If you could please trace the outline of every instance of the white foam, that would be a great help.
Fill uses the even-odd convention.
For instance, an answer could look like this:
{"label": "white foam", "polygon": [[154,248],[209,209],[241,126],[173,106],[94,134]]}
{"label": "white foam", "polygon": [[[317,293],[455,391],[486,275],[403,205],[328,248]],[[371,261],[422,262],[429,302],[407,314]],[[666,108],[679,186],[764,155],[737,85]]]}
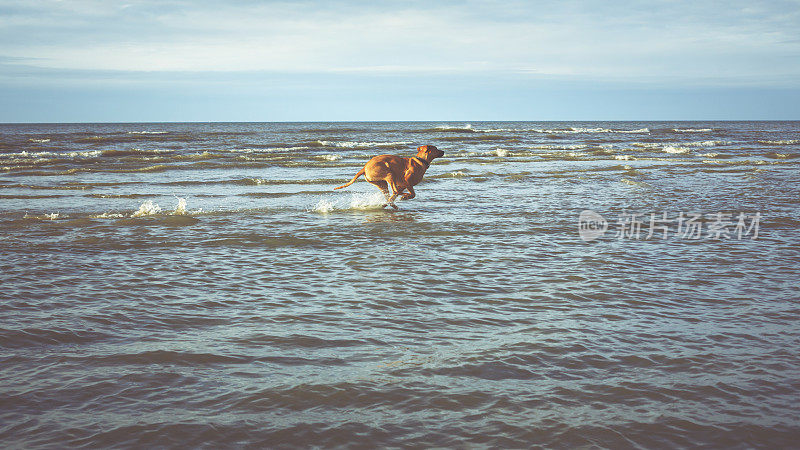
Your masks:
{"label": "white foam", "polygon": [[648,133],[651,131],[647,128],[638,129],[632,130],[621,130],[602,128],[591,128],[575,127],[571,127],[566,130],[542,130],[539,132],[550,133],[632,133],[636,134],[643,133]]}
{"label": "white foam", "polygon": [[789,140],[759,140],[758,142],[763,144],[774,145],[793,145],[800,144],[800,140],[791,139]]}
{"label": "white foam", "polygon": [[699,147],[710,147],[726,145],[731,144],[731,141],[713,140],[708,140],[704,141],[700,141],[692,142],[682,143],[680,144],[686,146]]}
{"label": "white foam", "polygon": [[124,215],[125,214],[104,212],[104,213],[97,215],[90,216],[91,218],[106,219],[111,219],[122,218],[126,216]]}
{"label": "white foam", "polygon": [[319,140],[315,142],[322,146],[330,147],[349,148],[369,148],[392,147],[408,145],[413,143],[409,141],[389,142],[365,142],[343,141],[325,141]]}
{"label": "white foam", "polygon": [[154,204],[152,200],[147,200],[141,204],[138,210],[131,215],[132,218],[145,216],[159,214],[162,210],[158,204]]}
{"label": "white foam", "polygon": [[519,132],[530,131],[532,130],[519,129],[500,128],[496,129],[483,129],[475,130],[473,131],[486,133],[499,132]]}
{"label": "white foam", "polygon": [[73,158],[78,157],[96,157],[101,155],[103,151],[97,150],[93,150],[91,151],[75,152],[71,152],[66,155],[68,155]]}
{"label": "white foam", "polygon": [[709,153],[699,154],[699,156],[703,157],[707,157],[714,158],[719,156],[719,153],[711,152]]}
{"label": "white foam", "polygon": [[456,126],[442,126],[436,127],[433,129],[438,130],[446,131],[459,130],[470,131],[474,131],[471,124],[466,124],[460,127]]}
{"label": "white foam", "polygon": [[29,161],[33,160],[39,162],[46,161],[50,159],[73,158],[90,158],[99,156],[102,152],[98,150],[93,150],[89,151],[75,151],[67,153],[49,152],[51,151],[31,152],[23,151],[15,153],[8,153],[0,155],[0,159],[23,161]]}
{"label": "white foam", "polygon": [[279,147],[257,148],[243,148],[229,149],[228,151],[232,152],[247,153],[266,153],[286,151],[293,151],[308,150],[314,148],[307,146],[295,146],[291,147]]}
{"label": "white foam", "polygon": [[30,142],[39,143],[46,143],[52,141],[49,139],[42,139],[33,138],[29,139]]}
{"label": "white foam", "polygon": [[614,155],[614,158],[618,160],[630,160],[635,159],[629,155]]}
{"label": "white foam", "polygon": [[126,133],[129,134],[165,134],[168,132],[164,131],[130,131]]}
{"label": "white foam", "polygon": [[671,131],[683,133],[702,132],[710,132],[713,130],[710,128],[691,128],[685,129],[675,128]]}
{"label": "white foam", "polygon": [[186,202],[185,198],[181,198],[176,196],[175,198],[178,200],[178,204],[172,214],[175,215],[183,215],[187,214],[186,207]]}
{"label": "white foam", "polygon": [[313,157],[316,159],[331,161],[335,161],[341,159],[341,156],[337,155],[330,154],[326,154],[324,155],[320,155]]}
{"label": "white foam", "polygon": [[335,211],[360,210],[365,210],[382,209],[387,200],[380,191],[371,193],[352,193],[349,199],[345,197],[326,197],[319,199],[318,203],[309,211],[325,214]]}
{"label": "white foam", "polygon": [[490,152],[493,153],[499,157],[506,157],[511,156],[511,152],[505,149],[499,148],[497,148],[494,152]]}
{"label": "white foam", "polygon": [[572,144],[568,145],[548,144],[544,144],[542,145],[536,145],[527,148],[532,149],[537,149],[560,150],[576,150],[588,148],[590,146],[587,144]]}
{"label": "white foam", "polygon": [[51,220],[55,220],[59,218],[68,218],[68,216],[61,216],[60,213],[54,213],[39,215],[30,215],[27,213],[22,217],[28,219]]}
{"label": "white foam", "polygon": [[324,198],[319,200],[315,206],[313,207],[311,211],[326,214],[337,208],[335,206],[335,201],[328,198]]}
{"label": "white foam", "polygon": [[650,133],[649,128],[643,128],[631,130],[600,128],[571,127],[567,129],[520,129],[502,128],[496,129],[474,130],[480,132],[531,132],[549,134],[563,134],[586,133],[624,133],[641,134]]}
{"label": "white foam", "polygon": [[[130,217],[134,218],[159,214],[163,211],[159,205],[151,200],[147,200],[141,204],[138,210],[133,213]],[[178,203],[173,211],[169,215],[184,215],[197,214],[202,212],[202,208],[191,212],[187,208],[187,203],[185,198],[174,196],[178,201]],[[117,218],[118,214],[105,213],[94,217],[101,218]]]}
{"label": "white foam", "polygon": [[678,154],[688,153],[691,150],[685,147],[681,147],[672,145],[668,145],[663,148],[663,151],[667,153]]}
{"label": "white foam", "polygon": [[635,142],[631,144],[634,147],[649,149],[653,149],[660,148],[662,144],[656,143],[645,143]]}

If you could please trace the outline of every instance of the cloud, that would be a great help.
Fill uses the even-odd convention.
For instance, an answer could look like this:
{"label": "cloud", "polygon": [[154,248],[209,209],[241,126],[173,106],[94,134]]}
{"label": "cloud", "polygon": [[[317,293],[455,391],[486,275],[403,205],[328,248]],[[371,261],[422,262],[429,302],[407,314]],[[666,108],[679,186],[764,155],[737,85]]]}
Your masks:
{"label": "cloud", "polygon": [[127,3],[87,0],[79,1],[0,1],[0,51],[7,64],[24,64],[40,68],[93,71],[331,73],[400,74],[515,74],[531,76],[560,76],[604,80],[653,80],[664,82],[718,79],[727,83],[785,83],[789,80],[800,80],[800,4],[796,1],[757,2],[733,1],[661,1],[635,2],[564,1],[326,2],[199,2],[133,0]]}

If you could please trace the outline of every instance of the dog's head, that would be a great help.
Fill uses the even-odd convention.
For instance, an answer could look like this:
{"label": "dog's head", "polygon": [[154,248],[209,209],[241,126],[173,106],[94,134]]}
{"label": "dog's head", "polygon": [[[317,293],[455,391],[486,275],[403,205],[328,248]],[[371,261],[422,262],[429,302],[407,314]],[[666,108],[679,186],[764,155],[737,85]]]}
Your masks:
{"label": "dog's head", "polygon": [[444,154],[444,152],[440,150],[435,146],[431,145],[423,145],[418,147],[418,151],[417,156],[429,161],[433,160],[435,158],[442,157]]}

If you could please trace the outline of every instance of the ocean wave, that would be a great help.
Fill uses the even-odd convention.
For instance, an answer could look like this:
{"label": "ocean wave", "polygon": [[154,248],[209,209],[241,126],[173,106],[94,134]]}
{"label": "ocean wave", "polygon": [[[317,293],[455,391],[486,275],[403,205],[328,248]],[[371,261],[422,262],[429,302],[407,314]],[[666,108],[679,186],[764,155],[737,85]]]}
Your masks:
{"label": "ocean wave", "polygon": [[[285,185],[298,184],[302,185],[311,184],[332,184],[341,183],[343,179],[321,179],[317,178],[313,179],[274,179],[252,178],[245,178],[241,179],[238,179],[215,182],[211,182],[213,183],[251,185],[259,186],[260,185]],[[206,182],[198,182],[202,184]],[[199,183],[197,182],[189,182],[192,183]]]}
{"label": "ocean wave", "polygon": [[582,134],[605,133],[638,134],[648,134],[651,132],[649,128],[644,128],[627,130],[623,129],[612,129],[599,127],[595,128],[575,127],[570,127],[568,128],[556,128],[552,129],[532,128],[505,128],[478,130],[474,130],[477,132],[512,132],[521,133],[528,132],[546,134]]}
{"label": "ocean wave", "polygon": [[440,132],[463,133],[473,133],[478,131],[473,129],[471,124],[466,124],[462,126],[454,126],[448,125],[435,127],[422,130],[415,130],[422,132]]}
{"label": "ocean wave", "polygon": [[122,133],[96,134],[88,136],[84,135],[77,136],[72,142],[83,144],[91,144],[100,145],[122,143],[133,143],[145,141],[156,142],[189,142],[196,141],[205,133],[138,133],[126,132]]}
{"label": "ocean wave", "polygon": [[316,143],[323,147],[353,148],[404,148],[413,143],[409,141],[393,142],[365,142],[343,141],[333,141],[317,140]]}
{"label": "ocean wave", "polygon": [[12,153],[6,153],[0,154],[0,161],[9,160],[26,161],[37,160],[42,161],[50,159],[81,158],[90,158],[100,156],[102,151],[95,150],[91,150],[89,151],[54,152],[50,151],[32,152],[24,151]]}
{"label": "ocean wave", "polygon": [[26,213],[23,217],[24,219],[47,220],[51,220],[49,221],[60,219],[64,219],[70,217],[59,213],[54,213],[37,215],[33,215]]}
{"label": "ocean wave", "polygon": [[501,148],[498,148],[494,150],[487,153],[487,155],[501,157],[506,157],[513,156],[513,155],[509,150]]}
{"label": "ocean wave", "polygon": [[631,146],[639,148],[652,149],[659,149],[661,148],[663,144],[662,143],[646,142],[635,142],[631,144]]}
{"label": "ocean wave", "polygon": [[333,161],[340,160],[342,156],[338,155],[329,154],[326,154],[322,155],[318,155],[311,157],[314,159],[328,161]]}
{"label": "ocean wave", "polygon": [[80,184],[80,183],[60,185],[52,185],[48,186],[40,185],[35,185],[20,183],[14,184],[0,184],[0,188],[8,188],[10,189],[21,188],[39,190],[80,190],[91,189],[93,185],[87,184]]}
{"label": "ocean wave", "polygon": [[63,194],[54,194],[46,195],[48,194],[31,195],[27,195],[21,194],[17,195],[9,194],[0,194],[0,199],[22,199],[26,200],[39,199],[47,199],[68,197],[70,196]]}
{"label": "ocean wave", "polygon": [[108,150],[104,150],[100,152],[100,156],[107,157],[135,156],[156,155],[172,154],[175,151],[163,149],[153,150],[144,150],[136,148],[131,148],[124,150],[112,149]]}
{"label": "ocean wave", "polygon": [[650,133],[649,128],[645,128],[630,130],[611,129],[603,128],[590,128],[572,127],[566,132],[581,133],[626,133],[639,134]]}
{"label": "ocean wave", "polygon": [[573,152],[553,152],[551,153],[543,153],[536,155],[542,158],[550,160],[579,161],[577,160],[594,160],[599,159],[591,156],[595,156],[589,153]]}
{"label": "ocean wave", "polygon": [[268,146],[256,146],[237,148],[229,149],[228,151],[239,153],[265,153],[288,152],[294,152],[313,149],[314,148],[322,147],[324,145],[311,145],[293,146],[289,144],[284,145],[280,144],[271,144]]}
{"label": "ocean wave", "polygon": [[104,219],[115,219],[124,218],[125,216],[124,214],[118,213],[105,212],[101,214],[92,215],[88,216],[91,218]]}
{"label": "ocean wave", "polygon": [[710,147],[723,146],[731,144],[731,141],[713,140],[708,140],[704,141],[684,142],[671,142],[667,143],[663,142],[636,142],[630,143],[631,147],[639,148],[649,150],[662,151],[668,153],[685,153],[689,151],[689,147]]}
{"label": "ocean wave", "polygon": [[543,145],[538,145],[527,147],[530,149],[535,149],[540,150],[538,149],[551,150],[576,150],[585,149],[591,146],[587,144],[567,144],[563,145],[553,144],[541,144]]}
{"label": "ocean wave", "polygon": [[686,147],[682,147],[674,145],[667,145],[663,147],[663,152],[668,153],[676,154],[680,154],[689,153],[690,149]]}
{"label": "ocean wave", "polygon": [[634,187],[645,188],[652,188],[652,186],[648,183],[640,181],[633,180],[628,178],[622,178],[621,177],[620,182],[630,185]]}
{"label": "ocean wave", "polygon": [[683,133],[694,133],[709,132],[714,131],[710,128],[684,128],[686,129],[678,128],[674,128],[670,130],[674,131],[672,132]]}
{"label": "ocean wave", "polygon": [[800,157],[800,154],[781,153],[775,152],[767,152],[764,156],[771,159],[779,159],[796,158]]}
{"label": "ocean wave", "polygon": [[680,145],[694,147],[708,147],[723,146],[732,144],[732,141],[714,140],[707,140],[703,141],[688,142],[680,143]]}
{"label": "ocean wave", "polygon": [[51,139],[45,138],[40,138],[42,139],[36,138],[31,138],[27,141],[34,143],[47,143],[51,141]]}
{"label": "ocean wave", "polygon": [[445,136],[436,139],[438,140],[452,142],[477,142],[494,141],[515,142],[519,141],[519,136],[506,136],[495,134],[483,134],[475,133],[477,134],[465,135]]}
{"label": "ocean wave", "polygon": [[785,140],[758,140],[757,142],[762,144],[769,145],[795,145],[800,144],[800,140],[796,139],[787,139]]}
{"label": "ocean wave", "polygon": [[148,197],[152,194],[140,193],[119,194],[99,193],[92,193],[90,194],[84,194],[84,197],[91,198],[120,198],[118,199],[125,198],[139,198]]}

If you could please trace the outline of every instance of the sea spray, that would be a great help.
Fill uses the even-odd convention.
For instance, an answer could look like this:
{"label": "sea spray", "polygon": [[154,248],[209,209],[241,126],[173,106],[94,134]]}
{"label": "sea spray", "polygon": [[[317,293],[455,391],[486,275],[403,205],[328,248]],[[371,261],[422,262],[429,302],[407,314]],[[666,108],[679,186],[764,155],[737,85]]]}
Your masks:
{"label": "sea spray", "polygon": [[59,213],[53,213],[38,215],[31,215],[26,212],[23,218],[26,219],[50,220],[55,220],[61,218],[66,218],[69,216],[63,216]]}
{"label": "sea spray", "polygon": [[[151,200],[147,200],[140,205],[138,210],[133,213],[130,217],[134,218],[159,214],[163,211],[159,205]],[[173,211],[168,215],[188,215],[201,213],[203,209],[198,209],[190,212],[187,208],[187,203],[185,198],[174,196],[178,201],[178,203]],[[117,216],[114,214],[109,214],[105,217],[111,218]],[[104,218],[105,213],[96,218]]]}
{"label": "sea spray", "polygon": [[157,214],[161,212],[161,208],[158,204],[154,204],[152,200],[147,200],[141,204],[138,210],[131,215],[132,218],[140,217],[144,216]]}
{"label": "sea spray", "polygon": [[335,211],[358,210],[369,210],[382,209],[386,201],[382,192],[364,193],[355,192],[351,194],[349,199],[345,197],[322,197],[310,211],[325,214]]}
{"label": "sea spray", "polygon": [[172,214],[175,215],[183,215],[187,214],[186,206],[186,202],[185,198],[174,196],[178,200],[178,204]]}

